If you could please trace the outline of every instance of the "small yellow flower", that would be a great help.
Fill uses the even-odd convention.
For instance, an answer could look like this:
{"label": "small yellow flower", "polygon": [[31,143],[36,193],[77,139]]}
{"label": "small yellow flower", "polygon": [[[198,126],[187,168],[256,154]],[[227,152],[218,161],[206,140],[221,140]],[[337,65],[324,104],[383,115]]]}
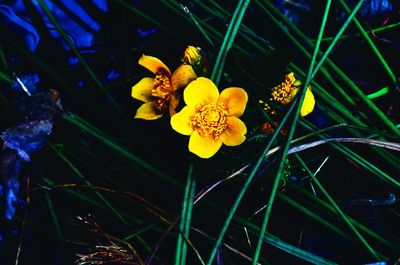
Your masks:
{"label": "small yellow flower", "polygon": [[136,113],[135,118],[150,120],[161,118],[165,109],[168,107],[171,116],[175,113],[175,109],[179,103],[179,99],[176,95],[176,91],[180,88],[184,87],[197,77],[193,69],[190,65],[183,64],[176,69],[172,74],[170,70],[162,61],[155,57],[144,55],[143,54],[138,63],[155,74],[155,78],[145,77],[132,87],[131,96],[136,99],[145,102],[138,109]]}
{"label": "small yellow flower", "polygon": [[245,135],[247,131],[246,125],[239,119],[245,111],[248,98],[247,93],[242,88],[234,87],[227,88],[220,93],[215,85],[210,79],[203,77],[199,77],[188,85],[184,91],[183,97],[186,105],[182,110],[171,117],[171,125],[174,130],[181,134],[190,136],[188,147],[189,151],[202,158],[211,158],[220,148],[224,144],[228,146],[234,146],[242,144],[246,139]]}
{"label": "small yellow flower", "polygon": [[[286,75],[284,82],[277,86],[273,88],[271,94],[272,98],[269,100],[274,100],[286,106],[290,104],[294,99],[300,88],[301,88],[302,82],[294,77],[294,73],[293,72]],[[315,99],[313,94],[311,90],[311,86],[308,86],[302,106],[300,112],[300,116],[304,117],[313,111],[315,104]]]}
{"label": "small yellow flower", "polygon": [[200,64],[201,60],[201,56],[200,52],[201,50],[199,47],[189,46],[185,49],[182,59],[182,63],[183,62],[192,66],[196,66]]}

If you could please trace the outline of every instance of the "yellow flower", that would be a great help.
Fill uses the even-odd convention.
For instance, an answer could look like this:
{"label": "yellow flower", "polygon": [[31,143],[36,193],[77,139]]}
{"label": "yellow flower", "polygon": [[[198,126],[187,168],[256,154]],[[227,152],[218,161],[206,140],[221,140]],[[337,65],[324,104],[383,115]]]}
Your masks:
{"label": "yellow flower", "polygon": [[239,145],[244,142],[247,131],[246,125],[238,118],[244,113],[248,98],[247,93],[242,88],[234,87],[227,88],[219,94],[218,88],[209,78],[199,77],[188,85],[184,91],[183,97],[186,105],[182,110],[171,117],[171,125],[174,130],[181,134],[190,136],[188,150],[202,158],[210,158],[219,150],[222,145],[233,146]]}
{"label": "yellow flower", "polygon": [[143,54],[138,63],[146,68],[155,74],[155,78],[147,77],[143,78],[136,84],[132,88],[131,96],[136,99],[145,102],[138,109],[136,113],[135,118],[150,120],[161,118],[165,109],[168,107],[170,115],[173,115],[179,102],[176,92],[178,89],[184,87],[197,77],[190,65],[183,64],[176,69],[172,74],[170,70],[162,61],[155,57],[144,55]]}
{"label": "yellow flower", "polygon": [[[284,105],[289,105],[293,100],[301,87],[302,82],[294,77],[294,73],[290,73],[285,76],[285,81],[279,85],[273,88],[271,94],[272,98],[269,100],[274,100],[279,102]],[[315,104],[315,99],[313,94],[311,90],[311,86],[308,86],[302,106],[299,114],[303,117],[307,115],[313,111]]]}
{"label": "yellow flower", "polygon": [[182,63],[183,62],[190,65],[195,66],[199,65],[201,60],[200,48],[199,47],[189,46],[185,49],[182,59]]}

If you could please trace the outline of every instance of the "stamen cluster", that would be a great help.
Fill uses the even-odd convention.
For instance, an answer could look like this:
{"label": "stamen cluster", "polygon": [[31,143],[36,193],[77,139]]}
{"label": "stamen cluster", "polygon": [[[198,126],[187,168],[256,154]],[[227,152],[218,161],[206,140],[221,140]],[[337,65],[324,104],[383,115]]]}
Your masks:
{"label": "stamen cluster", "polygon": [[196,115],[192,118],[191,123],[192,127],[202,136],[206,136],[213,135],[214,139],[218,138],[220,134],[224,131],[227,126],[227,119],[228,113],[225,107],[221,104],[208,104],[203,106],[198,107],[196,111]]}
{"label": "stamen cluster", "polygon": [[152,95],[152,96],[156,98],[155,103],[155,105],[158,111],[161,112],[166,108],[173,92],[170,79],[167,74],[163,71],[159,71],[156,75],[153,82]]}

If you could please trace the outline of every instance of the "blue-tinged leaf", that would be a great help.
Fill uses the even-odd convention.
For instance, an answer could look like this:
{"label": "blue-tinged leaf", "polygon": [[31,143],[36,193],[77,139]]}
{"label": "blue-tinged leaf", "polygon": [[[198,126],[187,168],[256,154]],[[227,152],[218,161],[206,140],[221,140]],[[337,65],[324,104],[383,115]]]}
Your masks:
{"label": "blue-tinged leaf", "polygon": [[108,10],[108,1],[106,0],[92,0],[92,1],[98,8],[104,12],[108,12],[109,8]]}
{"label": "blue-tinged leaf", "polygon": [[[76,47],[87,49],[92,48],[94,43],[94,32],[99,31],[101,26],[98,22],[94,20],[78,2],[74,0],[65,0],[59,1],[45,0],[44,2],[60,24]],[[40,38],[39,34],[31,23],[28,11],[23,0],[15,1],[3,1],[0,5],[0,23],[4,24],[21,36],[24,40],[29,50],[33,51],[37,48]],[[28,3],[33,5],[39,13],[48,29],[51,36],[59,40],[63,46],[65,50],[69,50],[69,46],[64,42],[58,32],[36,0],[33,0]],[[106,13],[108,10],[107,0],[93,0],[92,2],[100,9]]]}
{"label": "blue-tinged leaf", "polygon": [[34,51],[39,43],[40,37],[38,33],[34,27],[29,23],[21,17],[14,12],[12,7],[6,5],[0,4],[0,23],[5,25],[12,30],[23,37],[26,45],[30,51]]}
{"label": "blue-tinged leaf", "polygon": [[18,125],[8,129],[2,133],[1,137],[4,142],[4,146],[17,151],[20,157],[29,162],[29,154],[42,148],[45,144],[48,136],[51,132],[53,123],[52,120],[37,120],[35,121],[26,121]]}
{"label": "blue-tinged leaf", "polygon": [[5,130],[0,137],[3,141],[3,147],[0,156],[0,170],[2,182],[4,183],[4,196],[6,197],[5,214],[8,219],[12,218],[15,212],[15,207],[18,201],[19,181],[23,165],[30,161],[30,154],[42,148],[45,144],[49,135],[52,131],[53,123],[53,118],[56,112],[57,106],[60,106],[59,94],[55,89],[37,93],[30,97],[26,96],[21,98],[17,103],[17,109],[22,115],[23,119],[13,126]]}
{"label": "blue-tinged leaf", "polygon": [[5,211],[5,215],[7,219],[12,219],[16,209],[16,205],[18,201],[19,181],[19,176],[22,168],[26,161],[20,157],[18,153],[14,150],[4,148],[0,155],[0,171],[4,180],[4,192],[6,200]]}
{"label": "blue-tinged leaf", "polygon": [[310,1],[308,0],[284,1],[286,0],[277,0],[275,1],[275,5],[293,24],[297,25],[299,24],[301,19],[302,19],[302,14],[304,17],[304,14],[309,12],[311,10]]}
{"label": "blue-tinged leaf", "polygon": [[[61,0],[62,4],[70,11],[79,18],[80,18],[82,22],[83,22],[93,30],[95,31],[99,31],[100,30],[100,26],[96,21],[92,19],[86,11],[74,0]],[[48,3],[52,1],[47,1],[47,5]]]}

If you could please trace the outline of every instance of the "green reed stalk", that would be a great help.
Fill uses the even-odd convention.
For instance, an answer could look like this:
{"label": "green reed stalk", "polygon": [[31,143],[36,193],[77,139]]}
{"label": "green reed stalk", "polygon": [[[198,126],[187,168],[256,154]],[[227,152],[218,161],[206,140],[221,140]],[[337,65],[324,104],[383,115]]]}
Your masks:
{"label": "green reed stalk", "polygon": [[276,129],[267,143],[262,153],[259,157],[242,187],[233,204],[229,212],[219,233],[215,243],[213,247],[208,260],[207,265],[211,265],[212,264],[218,249],[221,244],[223,238],[234,215],[241,201],[256,173],[265,159],[265,156],[271,147],[275,140],[277,136],[280,132],[288,120],[288,118],[294,109],[294,108],[298,99],[297,97],[289,108],[286,113],[281,122]]}
{"label": "green reed stalk", "polygon": [[[398,23],[394,23],[383,26],[367,31],[366,32],[367,34],[376,33],[382,32],[387,30],[390,29],[400,26],[400,22],[396,22]],[[344,39],[358,37],[363,36],[359,33],[355,34],[349,35],[345,35],[343,36],[339,39]],[[322,39],[323,43],[325,41],[329,41],[333,40],[333,37],[327,37]]]}
{"label": "green reed stalk", "polygon": [[[387,174],[371,163],[347,147],[340,143],[334,144],[329,143],[330,146],[339,151],[344,155],[348,157],[368,171],[384,181],[394,186],[399,189],[400,189],[400,182],[391,177]],[[307,121],[301,121],[300,124],[305,128],[310,131],[313,131],[317,129],[316,126],[313,125]],[[328,138],[330,138],[325,135],[324,135],[319,136],[323,139]]]}
{"label": "green reed stalk", "polygon": [[311,79],[313,79],[326,59],[337,43],[339,39],[347,28],[351,21],[362,6],[364,0],[359,0],[359,1],[350,14],[339,30],[330,44],[315,67],[311,76]]}
{"label": "green reed stalk", "polygon": [[[53,144],[49,142],[48,145],[74,172],[84,183],[90,187],[94,187],[91,183],[78,169],[69,159],[56,148]],[[112,204],[98,191],[94,190],[94,192],[105,204],[117,217],[123,224],[127,225],[128,223],[126,220]]]}
{"label": "green reed stalk", "polygon": [[254,265],[256,265],[258,261],[264,236],[276,194],[280,180],[283,170],[286,158],[294,133],[299,117],[300,109],[301,109],[306,92],[307,88],[310,83],[312,78],[312,74],[318,53],[321,41],[325,27],[331,3],[331,0],[328,0],[326,5],[321,24],[318,36],[308,71],[304,85],[302,90],[299,96],[299,100],[296,106],[296,111],[295,111],[293,120],[283,151],[278,170],[277,175],[274,181],[270,196],[268,200],[267,206],[261,228],[259,237],[255,251],[252,263]]}
{"label": "green reed stalk", "polygon": [[[368,34],[363,28],[361,24],[355,16],[353,19],[354,23],[360,32],[364,39],[368,44],[377,57],[380,62],[383,66],[389,76],[393,85],[397,83],[397,79],[395,75],[382,55],[379,51],[378,49],[371,39]],[[347,4],[343,0],[339,0],[340,3],[347,13],[350,13],[350,9]]]}
{"label": "green reed stalk", "polygon": [[8,71],[8,67],[9,69],[8,65],[3,49],[1,43],[0,44],[0,60],[3,66],[3,70],[6,71]]}
{"label": "green reed stalk", "polygon": [[123,118],[127,119],[126,114],[109,93],[105,91],[105,89],[103,85],[89,65],[80,53],[72,42],[56,19],[53,15],[48,8],[46,3],[42,0],[38,0],[39,5],[40,5],[58,32],[71,50],[85,69],[89,75],[98,87],[111,103],[117,111]]}
{"label": "green reed stalk", "polygon": [[54,224],[54,228],[55,228],[58,241],[60,244],[60,246],[63,242],[64,241],[60,225],[56,214],[55,211],[51,198],[48,191],[44,189],[44,193],[46,200],[51,216],[52,220]]}
{"label": "green reed stalk", "polygon": [[[52,67],[39,58],[33,53],[29,51],[29,50],[15,42],[10,39],[7,38],[6,41],[10,43],[17,51],[25,56],[36,65],[45,72],[46,72],[47,75],[55,80],[61,85],[78,98],[82,97],[81,96],[73,86],[66,81],[64,80],[67,79],[62,76]],[[1,24],[0,28],[2,28]]]}
{"label": "green reed stalk", "polygon": [[[103,204],[102,204],[95,200],[85,195],[81,192],[77,192],[69,188],[64,188],[63,191],[80,200],[107,212],[108,212],[109,208]],[[120,213],[128,220],[130,224],[134,223],[139,225],[143,225],[143,221],[136,218],[136,216],[131,215],[125,212]],[[143,239],[140,235],[136,235],[138,239],[143,245],[147,251],[150,251],[150,246]],[[152,229],[158,232],[162,232],[161,228],[158,228],[153,226]],[[49,179],[45,179],[46,182],[51,185],[54,185],[53,181]]]}
{"label": "green reed stalk", "polygon": [[13,82],[14,81],[8,74],[1,72],[0,73],[0,79],[1,79],[7,83],[9,83],[9,84]]}
{"label": "green reed stalk", "polygon": [[123,6],[129,11],[149,22],[154,25],[158,28],[173,36],[177,36],[176,32],[171,30],[169,29],[171,28],[167,27],[161,23],[154,19],[152,17],[145,14],[140,10],[136,8],[131,4],[124,0],[116,0],[116,2]]}
{"label": "green reed stalk", "polygon": [[[261,9],[265,13],[266,13],[271,20],[277,27],[281,29],[281,31],[295,46],[299,51],[307,57],[311,59],[311,55],[304,46],[304,45],[299,42],[293,35],[281,22],[281,21],[276,18],[277,17],[282,20],[287,19],[279,11],[269,6],[269,2],[263,1],[264,4],[270,8],[268,10],[260,1],[256,0],[255,2]],[[321,71],[324,76],[334,87],[343,98],[347,102],[351,105],[355,106],[356,104],[352,98],[352,97],[348,95],[342,87],[338,84],[334,80],[327,70],[324,68],[322,68]],[[313,47],[313,45],[309,45],[309,47]],[[286,23],[290,23],[289,21]]]}
{"label": "green reed stalk", "polygon": [[[302,195],[306,197],[307,199],[311,200],[314,204],[318,205],[331,214],[333,214],[338,215],[337,211],[328,203],[319,198],[318,197],[295,184],[290,183],[290,188],[294,189]],[[349,216],[346,215],[350,222],[352,222],[354,225],[356,227],[363,232],[392,250],[393,251],[399,251],[399,248],[384,238],[383,238],[378,234]]]}
{"label": "green reed stalk", "polygon": [[[327,59],[326,62],[329,67],[344,81],[347,85],[360,99],[364,104],[370,108],[373,112],[388,128],[388,129],[398,137],[400,137],[400,131],[386,115],[367,97],[359,87],[355,85],[351,79],[338,67],[334,64],[331,60]],[[311,40],[295,26],[282,14],[272,5],[269,1],[263,0],[263,3],[271,10],[274,15],[284,22],[284,24],[300,38],[310,47],[313,47],[313,44]],[[291,35],[287,29],[282,31]]]}
{"label": "green reed stalk", "polygon": [[218,86],[222,75],[225,62],[228,54],[232,46],[235,39],[241,23],[248,6],[251,0],[239,0],[239,3],[238,3],[228,27],[221,45],[219,52],[217,56],[211,76],[211,80]]}
{"label": "green reed stalk", "polygon": [[365,239],[360,233],[356,227],[353,224],[347,217],[336,203],[322,185],[305,163],[300,157],[298,154],[295,154],[296,159],[298,160],[301,165],[306,171],[313,181],[335,210],[352,231],[365,248],[378,260],[380,259],[379,255],[376,252]]}
{"label": "green reed stalk", "polygon": [[105,145],[136,164],[149,172],[163,179],[176,188],[180,188],[181,184],[173,178],[140,158],[132,152],[127,149],[119,144],[113,141],[108,137],[104,135],[99,134],[96,130],[92,129],[93,125],[90,127],[86,125],[87,121],[84,123],[81,122],[82,118],[76,119],[77,115],[75,114],[70,113],[66,114],[63,114],[63,118],[67,121],[73,124],[96,138]]}
{"label": "green reed stalk", "polygon": [[369,94],[366,96],[370,99],[372,99],[380,97],[386,94],[390,91],[390,89],[387,85],[386,87],[384,87],[375,92]]}
{"label": "green reed stalk", "polygon": [[181,5],[184,11],[187,15],[193,24],[195,25],[198,30],[203,36],[210,45],[210,46],[215,48],[215,44],[214,43],[210,37],[207,32],[201,25],[198,21],[197,19],[192,13],[187,6]]}
{"label": "green reed stalk", "polygon": [[[289,244],[277,237],[268,232],[266,232],[264,239],[265,242],[289,254],[297,257],[313,264],[337,264],[333,262]],[[281,196],[285,196],[289,201],[283,200],[287,203],[308,217],[312,219],[348,240],[350,243],[352,238],[347,235],[344,231],[328,221],[313,212],[287,197],[286,195],[282,194],[278,194],[278,196],[281,200]],[[258,235],[260,230],[258,226],[251,222],[249,220],[239,216],[234,216],[233,218],[238,224],[235,226],[239,226],[240,230],[243,230],[243,226],[252,230],[251,232]],[[208,205],[225,214],[227,213],[226,209],[220,207],[214,204],[208,204]],[[261,264],[268,264],[263,261]],[[208,238],[213,239],[209,235]],[[297,205],[300,208],[296,208]]]}
{"label": "green reed stalk", "polygon": [[[192,13],[193,16],[208,33],[208,37],[209,36],[215,40],[213,41],[220,41],[225,36],[213,27],[209,25],[205,22],[203,21],[193,14]],[[169,8],[178,15],[185,19],[186,20],[191,23],[191,20],[185,15],[181,12],[179,11],[181,7],[173,0],[163,0],[160,2]],[[249,54],[246,50],[239,46],[234,43],[233,42],[233,47],[240,51],[244,53]]]}
{"label": "green reed stalk", "polygon": [[186,263],[186,259],[187,247],[186,243],[183,239],[183,237],[189,238],[190,224],[192,213],[193,205],[193,201],[195,193],[195,180],[193,177],[193,164],[190,164],[189,166],[186,184],[185,189],[183,202],[182,206],[181,217],[179,227],[175,257],[175,265],[183,265]]}

